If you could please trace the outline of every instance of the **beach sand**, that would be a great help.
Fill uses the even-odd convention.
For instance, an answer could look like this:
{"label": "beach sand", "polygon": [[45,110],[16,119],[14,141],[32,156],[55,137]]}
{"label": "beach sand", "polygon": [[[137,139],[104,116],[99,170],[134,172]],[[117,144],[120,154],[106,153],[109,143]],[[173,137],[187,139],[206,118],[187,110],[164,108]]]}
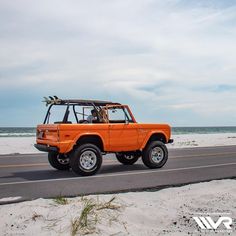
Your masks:
{"label": "beach sand", "polygon": [[[235,219],[236,215],[236,210],[235,206],[236,198],[236,180],[219,180],[206,183],[193,184],[180,187],[170,188],[154,192],[134,192],[111,195],[95,195],[65,199],[65,204],[59,204],[52,199],[40,199],[14,204],[0,206],[1,221],[0,222],[0,228],[2,235],[72,235],[72,229],[75,230],[76,222],[80,225],[77,229],[78,235],[88,232],[92,235],[132,235],[136,236],[167,235],[209,235],[209,231],[200,232],[200,230],[192,216],[204,216],[215,213],[212,217],[215,221],[221,216],[228,216]],[[81,214],[87,204],[93,205],[87,216],[87,227],[81,226]],[[235,222],[232,226],[232,232],[218,232],[211,232],[212,235],[235,235]],[[116,198],[109,205],[105,205],[114,197]],[[223,223],[218,230],[225,230]]]}

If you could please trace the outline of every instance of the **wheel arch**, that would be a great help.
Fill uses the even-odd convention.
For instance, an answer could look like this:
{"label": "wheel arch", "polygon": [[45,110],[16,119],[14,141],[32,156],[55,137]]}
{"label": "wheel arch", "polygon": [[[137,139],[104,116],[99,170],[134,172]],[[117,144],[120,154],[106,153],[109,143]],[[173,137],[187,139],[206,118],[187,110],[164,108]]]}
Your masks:
{"label": "wheel arch", "polygon": [[142,145],[142,149],[145,149],[147,145],[153,141],[160,141],[164,143],[165,144],[166,144],[168,139],[167,138],[166,134],[160,131],[156,131],[158,132],[154,132],[150,133],[148,137],[147,137]]}
{"label": "wheel arch", "polygon": [[90,143],[96,145],[103,153],[104,149],[104,144],[103,140],[101,136],[97,134],[84,134],[77,138],[74,146],[77,146],[83,144]]}

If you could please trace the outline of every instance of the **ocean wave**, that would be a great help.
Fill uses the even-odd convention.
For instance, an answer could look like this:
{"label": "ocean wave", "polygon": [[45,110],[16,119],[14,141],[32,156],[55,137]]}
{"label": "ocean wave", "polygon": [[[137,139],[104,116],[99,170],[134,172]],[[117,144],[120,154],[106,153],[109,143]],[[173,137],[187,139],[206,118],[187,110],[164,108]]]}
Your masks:
{"label": "ocean wave", "polygon": [[7,137],[34,137],[37,135],[34,133],[0,133],[0,138]]}

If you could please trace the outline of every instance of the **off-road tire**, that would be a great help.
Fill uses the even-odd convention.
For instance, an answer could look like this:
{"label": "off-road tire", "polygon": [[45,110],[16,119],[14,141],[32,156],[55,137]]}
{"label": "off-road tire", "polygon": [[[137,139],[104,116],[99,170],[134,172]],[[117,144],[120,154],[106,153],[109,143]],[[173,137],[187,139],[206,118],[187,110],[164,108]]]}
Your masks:
{"label": "off-road tire", "polygon": [[[165,144],[163,142],[159,141],[152,141],[152,142],[148,144],[146,148],[143,150],[142,159],[144,165],[151,169],[160,168],[163,166],[164,166],[168,159],[168,151]],[[153,152],[154,154],[156,150],[158,152],[156,152],[157,154],[156,155],[152,155]],[[153,160],[156,158],[157,158],[156,161]],[[157,160],[158,159],[159,157],[159,160]]]}
{"label": "off-road tire", "polygon": [[[72,169],[72,171],[79,175],[84,176],[89,176],[93,175],[100,169],[102,162],[102,156],[101,151],[96,145],[92,144],[83,144],[79,146],[75,148],[75,149],[71,154],[70,161],[70,165]],[[84,167],[87,167],[91,164],[91,169],[87,169]],[[90,159],[93,158],[94,162]]]}
{"label": "off-road tire", "polygon": [[48,160],[51,166],[56,169],[59,170],[63,170],[63,171],[71,169],[70,168],[69,159],[65,159],[63,154],[61,154],[54,152],[49,152],[48,155]]}
{"label": "off-road tire", "polygon": [[134,154],[117,153],[116,152],[116,157],[119,162],[125,165],[133,165],[139,158],[140,157]]}

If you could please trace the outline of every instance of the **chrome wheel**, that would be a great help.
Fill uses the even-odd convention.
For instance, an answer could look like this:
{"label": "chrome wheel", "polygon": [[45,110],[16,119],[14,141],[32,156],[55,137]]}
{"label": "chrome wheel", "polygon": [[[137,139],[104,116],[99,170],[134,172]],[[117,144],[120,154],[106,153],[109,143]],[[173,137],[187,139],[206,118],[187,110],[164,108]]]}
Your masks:
{"label": "chrome wheel", "polygon": [[154,147],[151,152],[150,155],[152,156],[150,156],[153,163],[157,164],[159,163],[163,160],[164,156],[164,150],[163,152],[162,148],[158,147]]}
{"label": "chrome wheel", "polygon": [[95,166],[97,162],[97,158],[95,153],[92,151],[89,150],[85,151],[81,154],[80,159],[80,165],[81,165],[83,169],[88,170],[92,170]]}
{"label": "chrome wheel", "polygon": [[164,143],[160,141],[151,141],[143,151],[142,156],[142,160],[145,165],[149,168],[153,169],[158,168],[160,168],[164,166],[168,159],[168,151]]}
{"label": "chrome wheel", "polygon": [[57,158],[58,162],[63,165],[68,165],[69,163],[69,158],[65,158],[63,157],[62,159],[61,155],[58,154],[56,158]]}
{"label": "chrome wheel", "polygon": [[69,159],[70,159],[70,165],[72,169],[72,171],[79,175],[84,176],[90,176],[95,174],[100,168],[102,164],[102,156],[101,151],[96,145],[89,143],[85,144],[83,144],[75,148],[72,154]]}

